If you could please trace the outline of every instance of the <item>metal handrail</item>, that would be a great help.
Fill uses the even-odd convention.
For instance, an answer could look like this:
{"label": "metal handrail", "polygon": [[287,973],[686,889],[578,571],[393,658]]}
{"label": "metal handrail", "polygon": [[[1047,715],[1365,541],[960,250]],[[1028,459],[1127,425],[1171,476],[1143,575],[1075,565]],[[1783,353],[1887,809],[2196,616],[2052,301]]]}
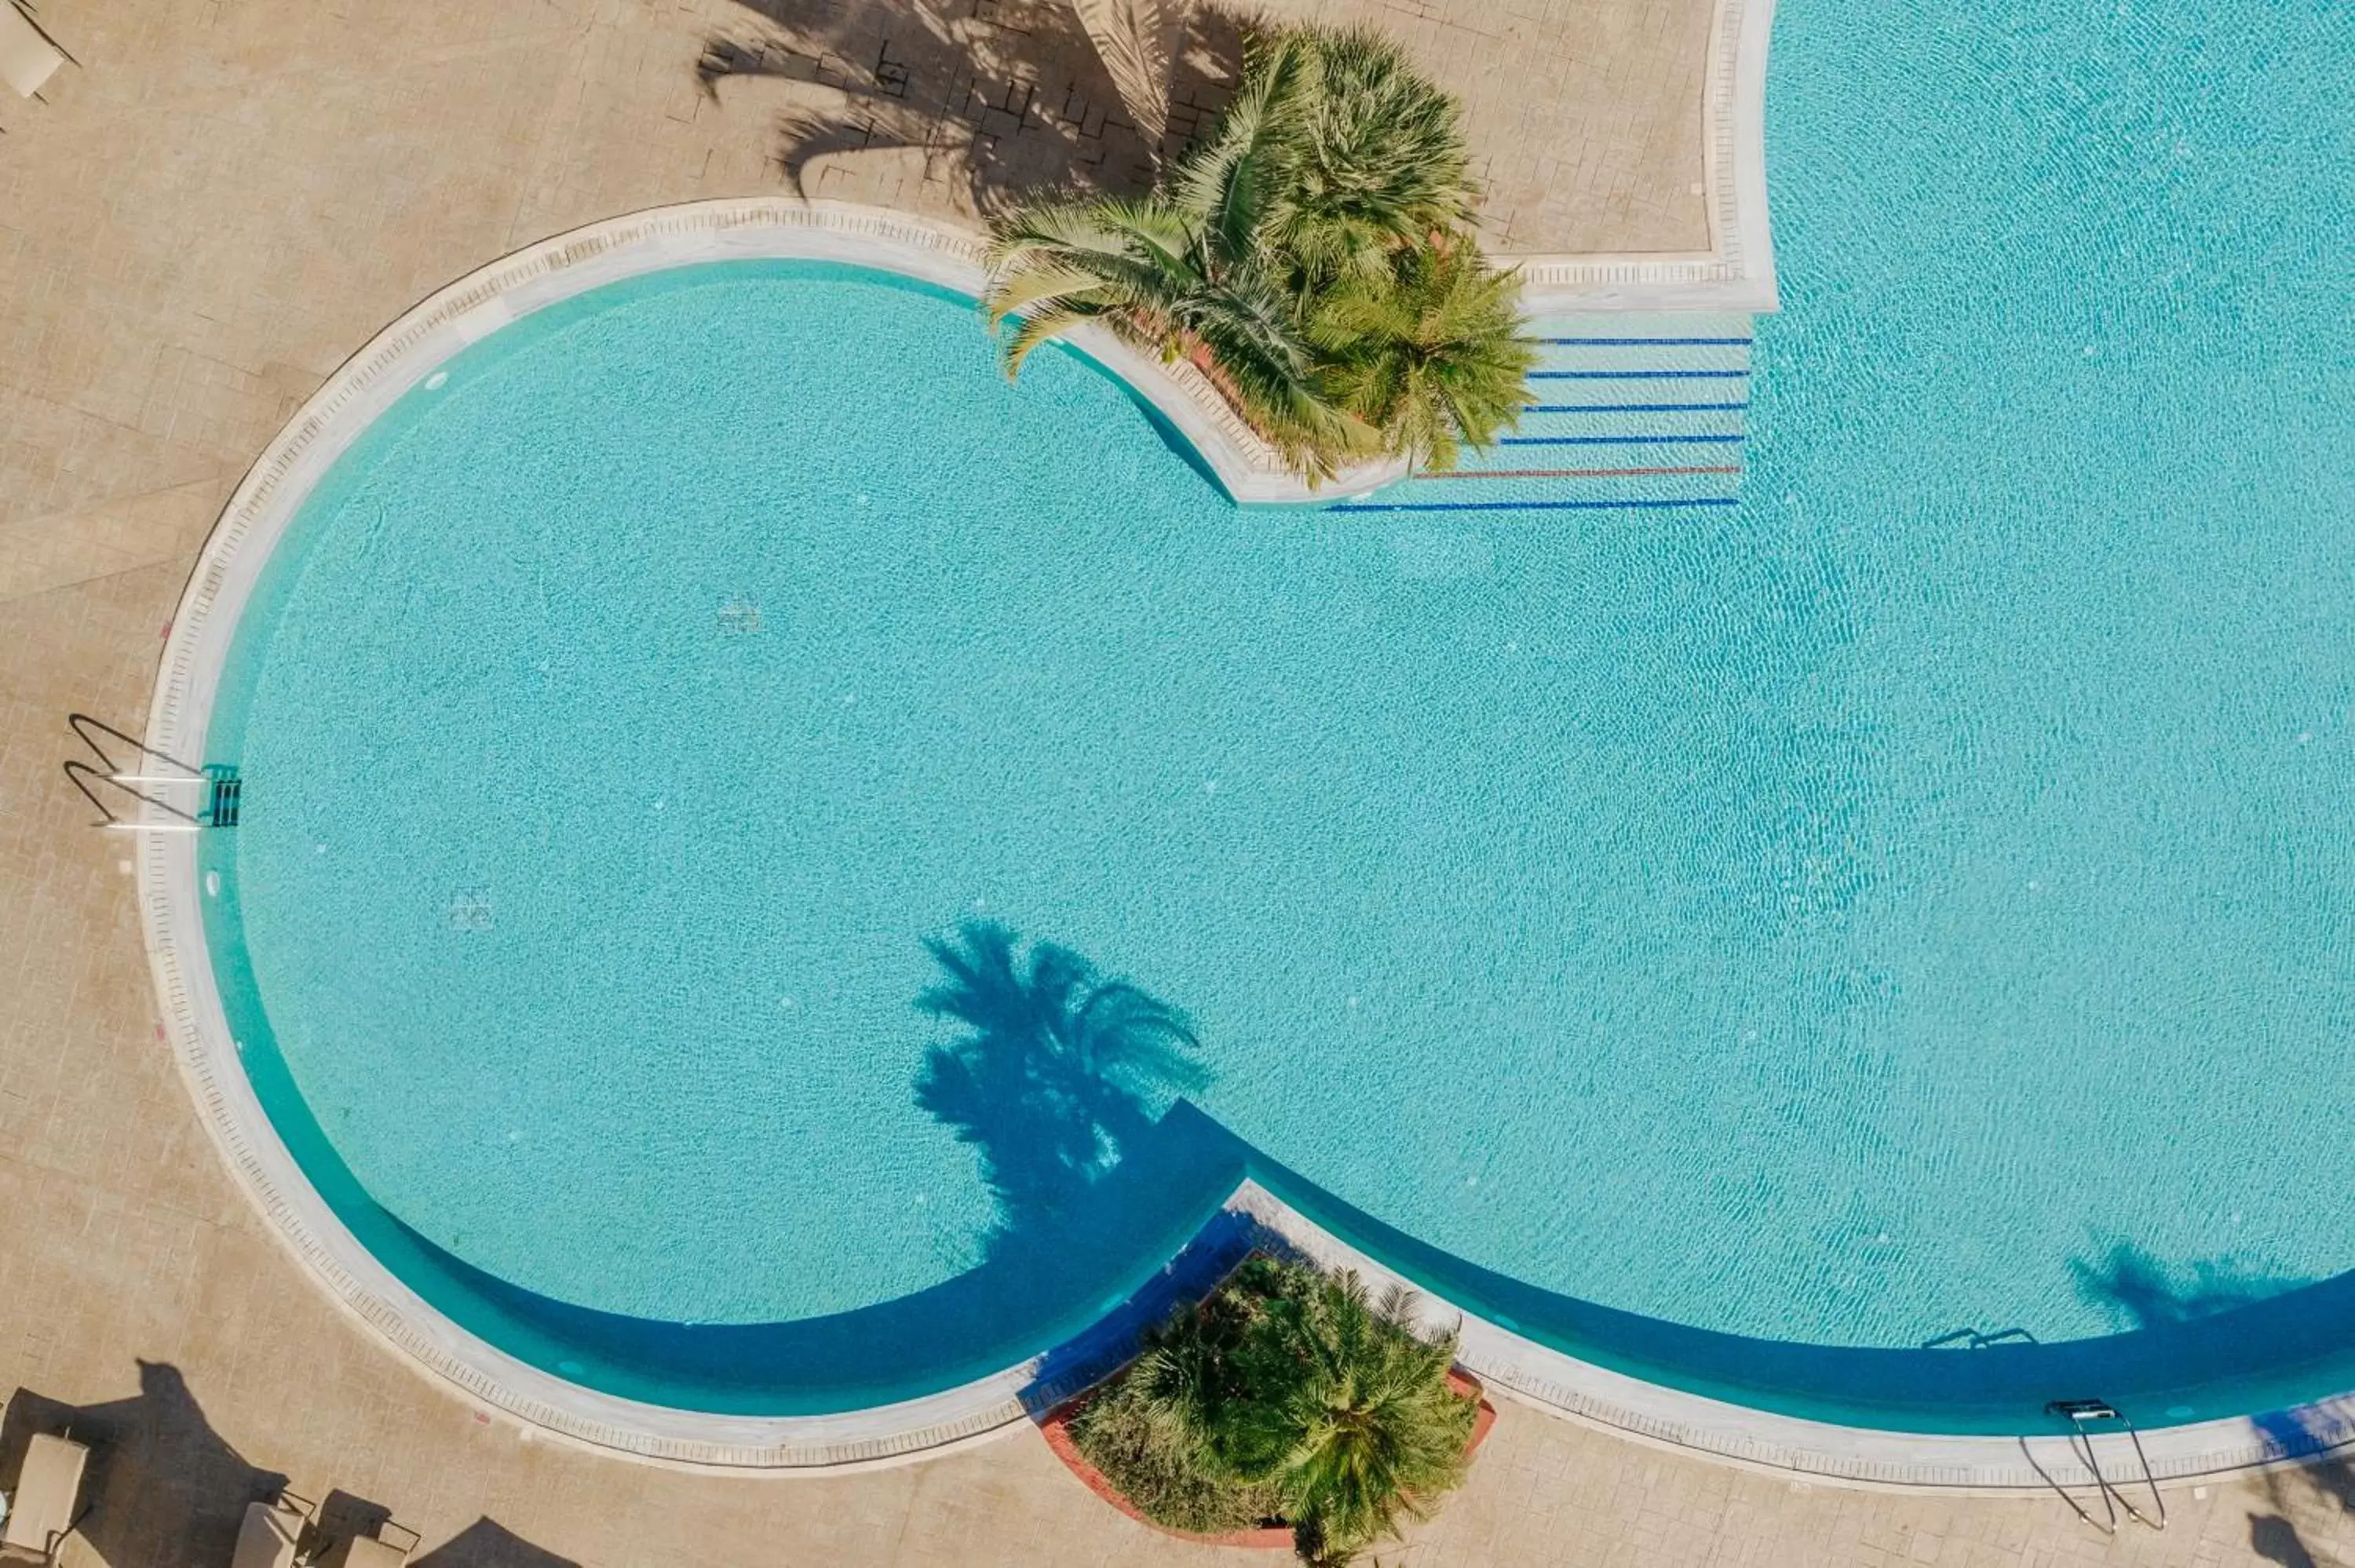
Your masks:
{"label": "metal handrail", "polygon": [[2081,1520],[2108,1535],[2115,1535],[2116,1531],[2115,1510],[2109,1505],[2106,1490],[2103,1495],[2108,1515],[2107,1522],[2094,1519],[2083,1505],[2039,1460],[2030,1447],[2028,1437],[2023,1436],[2016,1440],[2025,1460],[2045,1484],[2069,1506]]}
{"label": "metal handrail", "polygon": [[203,778],[203,768],[176,758],[91,715],[78,712],[68,715],[68,724],[76,736],[110,772],[116,769],[117,764],[107,747],[90,732],[94,730],[128,747],[143,759],[151,758],[161,761],[193,778]]}
{"label": "metal handrail", "polygon": [[[2046,1406],[2046,1413],[2067,1422],[2072,1456],[2085,1466],[2105,1505],[2105,1520],[2095,1520],[2085,1507],[2053,1478],[2035,1457],[2025,1436],[2018,1440],[2023,1456],[2045,1483],[2062,1498],[2083,1520],[2115,1536],[2122,1510],[2127,1517],[2155,1531],[2163,1531],[2168,1523],[2164,1500],[2134,1423],[2108,1403],[2098,1399],[2051,1400]],[[2093,1442],[2093,1423],[2115,1422],[2129,1438],[2141,1473],[2141,1482],[2149,1490],[2156,1518],[2144,1514],[2102,1470]]]}
{"label": "metal handrail", "polygon": [[1923,1342],[1922,1349],[1961,1348],[1977,1350],[2009,1343],[2033,1344],[2038,1342],[2033,1333],[2023,1327],[2011,1327],[1989,1333],[1969,1328],[1960,1329]]}
{"label": "metal handrail", "polygon": [[[71,758],[62,765],[66,776],[101,815],[92,826],[119,831],[194,832],[205,825],[202,818],[149,792],[149,789],[191,784],[210,788],[214,780],[201,768],[165,753],[88,714],[69,714],[69,726],[99,764]],[[92,785],[103,784],[176,820],[168,821],[134,821],[122,818]],[[120,763],[101,736],[130,748],[134,760]],[[157,761],[179,772],[157,773],[144,770]]]}
{"label": "metal handrail", "polygon": [[[194,832],[205,825],[200,818],[135,786],[134,779],[103,773],[80,759],[69,759],[62,766],[67,778],[101,814],[100,821],[91,825],[112,830]],[[169,814],[179,821],[164,822],[127,821],[119,817],[91,786],[93,782],[108,785],[146,805]],[[193,782],[210,783],[202,777]]]}

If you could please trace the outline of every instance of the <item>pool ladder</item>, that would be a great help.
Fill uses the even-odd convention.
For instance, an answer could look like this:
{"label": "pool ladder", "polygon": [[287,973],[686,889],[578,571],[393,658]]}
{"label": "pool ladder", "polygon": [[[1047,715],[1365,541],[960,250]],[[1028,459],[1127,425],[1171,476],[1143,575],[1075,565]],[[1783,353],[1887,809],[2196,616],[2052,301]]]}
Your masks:
{"label": "pool ladder", "polygon": [[[95,826],[112,831],[189,832],[207,827],[236,827],[241,813],[241,781],[235,768],[218,764],[197,768],[176,759],[88,715],[69,714],[68,725],[98,763],[73,758],[62,765],[67,778],[101,814]],[[118,814],[109,797],[121,805],[124,798],[151,810],[134,818]],[[119,764],[105,742],[110,739],[130,749],[130,760]],[[196,790],[175,798],[174,791]]]}
{"label": "pool ladder", "polygon": [[[2091,1476],[2105,1508],[2105,1517],[2099,1520],[2036,1458],[2025,1436],[2018,1440],[2022,1453],[2040,1478],[2069,1505],[2081,1520],[2112,1536],[2121,1528],[2121,1514],[2157,1531],[2166,1529],[2166,1506],[2134,1424],[2110,1404],[2097,1399],[2053,1400],[2045,1406],[2047,1414],[2067,1423],[2070,1453]],[[2119,1483],[2103,1472],[2094,1444],[2095,1435],[2125,1435],[2131,1444],[2139,1481],[2131,1474],[2119,1478],[2127,1486],[2148,1489],[2153,1513],[2146,1515],[2121,1491]]]}

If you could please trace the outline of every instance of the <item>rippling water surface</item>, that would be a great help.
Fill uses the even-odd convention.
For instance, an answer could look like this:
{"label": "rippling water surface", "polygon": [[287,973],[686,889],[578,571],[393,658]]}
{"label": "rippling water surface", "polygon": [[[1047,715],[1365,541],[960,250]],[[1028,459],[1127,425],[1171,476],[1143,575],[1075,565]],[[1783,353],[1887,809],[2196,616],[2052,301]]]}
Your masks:
{"label": "rippling water surface", "polygon": [[1052,355],[1007,388],[968,308],[871,281],[759,267],[680,274],[511,328],[402,404],[312,503],[242,643],[223,730],[250,782],[229,859],[259,994],[296,1085],[351,1169],[390,1212],[465,1261],[556,1299],[664,1319],[750,1321],[855,1309],[953,1277],[1091,1179],[1132,1110],[1150,1118],[1183,1075],[1139,1074],[1076,1109],[1059,1069],[942,1088],[958,1024],[916,1004],[943,972],[922,942],[979,917],[1068,948],[1193,1016],[1205,1108],[1275,1157],[1397,1226],[1532,1283],[1678,1321],[1775,1337],[1905,1345],[1965,1326],[2063,1338],[2222,1304],[2355,1266],[2329,1188],[2350,1132],[2355,783],[2355,15],[2342,5],[1782,4],[1770,94],[1770,166],[1785,312],[1759,324],[1742,506],[1718,513],[1467,514],[1451,572],[1417,571],[1432,526],[1231,510],[1101,376]]}

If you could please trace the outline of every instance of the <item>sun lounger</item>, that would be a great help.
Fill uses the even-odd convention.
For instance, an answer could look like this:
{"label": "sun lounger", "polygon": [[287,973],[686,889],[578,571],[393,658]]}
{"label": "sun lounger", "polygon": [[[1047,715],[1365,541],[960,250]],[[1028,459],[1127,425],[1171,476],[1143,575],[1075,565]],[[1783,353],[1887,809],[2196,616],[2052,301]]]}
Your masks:
{"label": "sun lounger", "polygon": [[[0,1563],[53,1564],[67,1535],[78,1520],[76,1508],[88,1450],[83,1445],[46,1434],[33,1436],[0,1534]],[[0,10],[13,9],[0,0]]]}
{"label": "sun lounger", "polygon": [[68,58],[12,0],[0,0],[0,77],[22,97],[32,98]]}
{"label": "sun lounger", "polygon": [[408,1560],[408,1552],[382,1540],[366,1537],[351,1537],[337,1541],[319,1561],[319,1568],[403,1568]]}
{"label": "sun lounger", "polygon": [[[421,1539],[415,1531],[389,1519],[377,1525],[377,1536],[354,1536],[338,1539],[315,1561],[319,1568],[403,1568]],[[386,1531],[395,1531],[407,1537],[409,1544],[401,1548],[381,1538]]]}
{"label": "sun lounger", "polygon": [[248,1506],[236,1544],[231,1568],[291,1568],[296,1560],[297,1542],[312,1511],[308,1504],[289,1492],[274,1502],[254,1501]]}

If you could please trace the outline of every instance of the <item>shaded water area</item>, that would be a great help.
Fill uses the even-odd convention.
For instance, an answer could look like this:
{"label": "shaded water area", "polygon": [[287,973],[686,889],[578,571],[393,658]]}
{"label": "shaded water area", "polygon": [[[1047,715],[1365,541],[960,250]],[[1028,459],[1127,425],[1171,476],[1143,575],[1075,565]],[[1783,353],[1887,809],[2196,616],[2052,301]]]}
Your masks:
{"label": "shaded water area", "polygon": [[[1460,1308],[1584,1361],[1675,1387],[1801,1417],[1891,1428],[2011,1436],[2047,1430],[2051,1399],[2098,1388],[2153,1426],[2285,1406],[2355,1380],[2355,1273],[2314,1285],[2239,1279],[2210,1264],[2173,1271],[2127,1247],[2076,1266],[2083,1288],[2136,1320],[2134,1331],[2054,1344],[1974,1333],[1969,1348],[1846,1349],[1701,1330],[1540,1289],[1419,1242],[1333,1196],[1253,1149],[1172,1092],[1201,1081],[1185,1014],[1054,944],[1025,945],[1005,927],[978,921],[928,945],[943,973],[916,1003],[964,1031],[927,1054],[916,1098],[978,1150],[998,1211],[981,1264],[927,1290],[848,1312],[773,1323],[698,1324],[633,1317],[569,1304],[515,1286],[440,1248],[366,1197],[259,1051],[247,1057],[296,1154],[357,1235],[434,1307],[505,1350],[611,1393],[719,1412],[791,1415],[857,1409],[931,1393],[1037,1358],[1022,1397],[1041,1412],[1126,1356],[1140,1330],[1205,1290],[1254,1246],[1284,1251],[1288,1243],[1220,1204],[1249,1178],[1315,1222]],[[2284,1416],[2268,1435],[2292,1456],[2337,1443],[2338,1434]]]}

